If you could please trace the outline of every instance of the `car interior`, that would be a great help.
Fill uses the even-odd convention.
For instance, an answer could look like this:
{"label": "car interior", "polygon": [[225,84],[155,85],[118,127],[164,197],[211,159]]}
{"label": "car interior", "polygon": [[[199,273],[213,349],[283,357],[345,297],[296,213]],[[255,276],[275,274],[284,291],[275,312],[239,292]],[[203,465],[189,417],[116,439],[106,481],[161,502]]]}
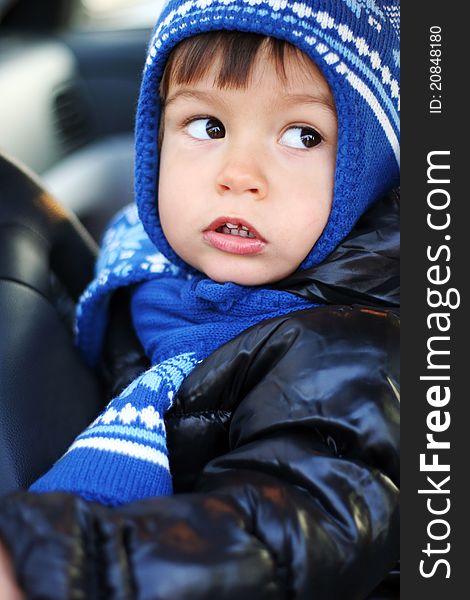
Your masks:
{"label": "car interior", "polygon": [[[22,162],[39,175],[45,186],[66,207],[73,211],[97,239],[111,214],[132,200],[133,142],[134,113],[151,26],[128,28],[80,27],[73,24],[74,7],[80,1],[48,0],[16,0],[0,19],[0,150]],[[151,22],[162,3],[152,2]]]}
{"label": "car interior", "polygon": [[133,124],[140,79],[151,28],[164,1],[85,0],[0,0],[0,495],[25,488],[65,452],[72,439],[99,413],[103,403],[99,380],[83,364],[73,344],[73,308],[80,295],[92,277],[98,241],[108,221],[117,210],[133,200]]}

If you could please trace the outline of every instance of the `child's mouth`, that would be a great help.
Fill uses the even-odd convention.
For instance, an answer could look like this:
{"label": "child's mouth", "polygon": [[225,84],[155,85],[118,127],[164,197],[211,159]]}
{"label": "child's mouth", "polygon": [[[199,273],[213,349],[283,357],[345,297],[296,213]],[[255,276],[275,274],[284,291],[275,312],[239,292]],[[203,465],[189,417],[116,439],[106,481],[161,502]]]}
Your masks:
{"label": "child's mouth", "polygon": [[259,254],[266,247],[266,242],[250,224],[239,219],[222,217],[215,220],[203,233],[203,239],[213,247],[224,252],[241,255],[248,255]]}

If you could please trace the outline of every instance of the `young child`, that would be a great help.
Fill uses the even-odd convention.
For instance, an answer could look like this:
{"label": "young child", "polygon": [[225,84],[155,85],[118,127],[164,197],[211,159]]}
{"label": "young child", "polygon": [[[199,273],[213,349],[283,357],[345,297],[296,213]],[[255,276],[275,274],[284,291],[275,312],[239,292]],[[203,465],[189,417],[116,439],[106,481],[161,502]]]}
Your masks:
{"label": "young child", "polygon": [[[392,195],[373,204],[398,183],[398,3],[315,0],[306,4],[277,0],[172,0],[165,6],[151,42],[138,107],[136,130],[136,212],[132,207],[119,214],[105,236],[95,279],[82,297],[77,320],[78,343],[90,365],[99,365],[112,329],[125,326],[112,317],[117,296],[127,289],[133,326],[151,366],[120,391],[56,464],[23,495],[0,503],[0,532],[26,590],[50,590],[45,597],[176,598],[241,597],[366,598],[398,559],[398,465],[397,320],[390,308],[396,306],[397,228],[396,199]],[[81,501],[78,497],[119,508],[112,510]],[[32,531],[20,525],[27,519]]]}

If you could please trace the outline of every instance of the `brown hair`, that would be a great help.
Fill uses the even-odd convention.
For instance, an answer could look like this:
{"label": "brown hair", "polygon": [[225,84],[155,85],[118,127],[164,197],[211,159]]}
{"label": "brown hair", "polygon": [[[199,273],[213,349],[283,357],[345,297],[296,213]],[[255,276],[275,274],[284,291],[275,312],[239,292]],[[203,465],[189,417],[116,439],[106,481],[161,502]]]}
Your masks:
{"label": "brown hair", "polygon": [[160,95],[162,106],[162,110],[158,143],[160,148],[163,136],[164,109],[169,90],[170,84],[180,85],[193,83],[204,77],[217,59],[219,60],[219,71],[216,77],[215,84],[220,88],[242,88],[247,86],[257,54],[262,49],[268,52],[268,56],[272,59],[280,79],[286,82],[285,62],[286,58],[295,57],[307,66],[310,59],[296,47],[285,41],[275,38],[248,32],[232,31],[214,31],[200,34],[184,40],[174,48],[169,57],[160,84]]}

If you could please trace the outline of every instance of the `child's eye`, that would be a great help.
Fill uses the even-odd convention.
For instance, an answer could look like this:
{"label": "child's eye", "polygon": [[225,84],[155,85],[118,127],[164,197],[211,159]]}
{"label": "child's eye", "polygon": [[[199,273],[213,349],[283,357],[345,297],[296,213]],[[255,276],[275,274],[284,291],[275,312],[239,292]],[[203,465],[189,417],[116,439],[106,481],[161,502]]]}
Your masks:
{"label": "child's eye", "polygon": [[309,149],[319,144],[322,140],[321,135],[314,129],[310,127],[293,126],[286,130],[281,139],[282,144],[290,147],[302,149]]}
{"label": "child's eye", "polygon": [[219,139],[225,137],[225,127],[220,120],[213,118],[198,118],[188,122],[187,129],[188,133],[193,137],[197,139]]}

